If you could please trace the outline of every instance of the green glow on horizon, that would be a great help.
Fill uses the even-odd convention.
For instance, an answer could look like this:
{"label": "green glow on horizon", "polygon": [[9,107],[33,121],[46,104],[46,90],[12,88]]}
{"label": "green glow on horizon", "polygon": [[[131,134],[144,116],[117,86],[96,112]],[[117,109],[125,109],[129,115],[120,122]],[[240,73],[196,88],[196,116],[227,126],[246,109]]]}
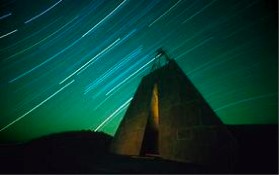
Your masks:
{"label": "green glow on horizon", "polygon": [[[142,1],[132,0],[126,2],[109,17],[110,13],[124,1],[95,1],[85,0],[78,3],[74,1],[62,1],[49,11],[28,24],[23,23],[57,2],[53,0],[41,2],[35,1],[23,7],[24,2],[11,2],[2,7],[3,15],[5,11],[13,13],[0,21],[1,30],[0,36],[17,29],[14,33],[0,39],[1,72],[0,83],[1,102],[0,121],[0,130],[4,127],[30,110],[64,86],[72,80],[76,81],[35,110],[0,133],[0,140],[26,140],[51,133],[72,130],[94,130],[126,101],[132,97],[142,77],[150,72],[150,63],[140,71],[135,73],[140,68],[151,60],[158,48],[163,47],[171,57],[175,59],[179,65],[225,124],[278,124],[278,11],[276,2],[262,0],[258,1],[244,0],[191,1],[165,0]],[[113,136],[125,112],[126,107],[104,125],[100,130]],[[80,73],[77,70],[103,50],[105,51],[97,57]],[[107,96],[107,92],[123,81],[126,81]],[[77,72],[60,85],[59,83],[76,70]],[[102,22],[88,34],[86,33],[102,20]],[[193,17],[184,23],[187,18]],[[128,78],[134,73],[133,77]]]}

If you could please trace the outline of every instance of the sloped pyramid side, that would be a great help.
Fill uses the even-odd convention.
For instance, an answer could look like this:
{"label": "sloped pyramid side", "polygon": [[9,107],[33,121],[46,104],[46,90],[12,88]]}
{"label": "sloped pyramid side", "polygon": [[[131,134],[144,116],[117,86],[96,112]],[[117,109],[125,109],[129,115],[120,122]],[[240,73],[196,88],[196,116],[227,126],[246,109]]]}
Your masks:
{"label": "sloped pyramid side", "polygon": [[231,169],[234,162],[236,144],[233,137],[202,96],[173,59],[168,64],[146,76],[142,80],[130,105],[118,129],[112,144],[111,149],[113,153],[129,155],[140,155],[145,129],[149,115],[150,104],[152,95],[153,86],[156,82],[158,89],[159,124],[159,139],[158,144],[159,152],[159,156],[163,158],[172,160],[190,162],[203,165],[211,169],[217,168],[227,170]]}
{"label": "sloped pyramid side", "polygon": [[154,83],[155,78],[153,77],[156,75],[149,75],[144,77],[141,82],[128,108],[122,121],[121,122],[113,140],[111,147],[111,150],[113,153],[127,155],[140,155],[145,129],[147,124],[150,111],[150,106],[152,94]]}

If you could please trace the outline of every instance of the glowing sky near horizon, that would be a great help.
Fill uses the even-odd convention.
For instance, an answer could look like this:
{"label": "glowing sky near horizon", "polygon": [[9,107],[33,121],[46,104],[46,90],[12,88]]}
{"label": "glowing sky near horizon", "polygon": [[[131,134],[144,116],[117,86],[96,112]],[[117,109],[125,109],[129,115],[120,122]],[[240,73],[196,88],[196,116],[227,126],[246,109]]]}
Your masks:
{"label": "glowing sky near horizon", "polygon": [[278,6],[276,1],[270,0],[191,0],[84,0],[80,1],[70,0],[2,0],[0,6],[0,57],[0,94],[1,98],[0,119],[0,140],[25,140],[56,132],[75,130],[98,130],[113,135],[117,128],[142,77],[150,72],[156,50],[161,47],[165,49],[170,56],[175,59],[186,74],[202,94],[223,122],[227,124],[263,124],[278,123]]}

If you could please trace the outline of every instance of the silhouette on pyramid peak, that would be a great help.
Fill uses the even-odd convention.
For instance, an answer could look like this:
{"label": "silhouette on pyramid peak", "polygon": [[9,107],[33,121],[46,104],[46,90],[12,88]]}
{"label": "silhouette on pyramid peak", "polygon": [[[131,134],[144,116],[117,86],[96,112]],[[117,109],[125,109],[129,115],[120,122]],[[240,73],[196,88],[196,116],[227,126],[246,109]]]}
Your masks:
{"label": "silhouette on pyramid peak", "polygon": [[[172,60],[163,48],[159,48],[156,52],[155,59],[153,64],[151,70],[152,71],[156,70],[167,64]],[[163,61],[161,60],[164,59]]]}

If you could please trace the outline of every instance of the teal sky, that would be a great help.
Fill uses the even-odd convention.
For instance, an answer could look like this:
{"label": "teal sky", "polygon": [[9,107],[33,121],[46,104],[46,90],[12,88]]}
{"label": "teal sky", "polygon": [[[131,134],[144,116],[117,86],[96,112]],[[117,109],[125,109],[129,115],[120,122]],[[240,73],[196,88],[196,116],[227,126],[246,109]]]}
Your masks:
{"label": "teal sky", "polygon": [[71,0],[8,0],[1,1],[0,8],[0,98],[0,140],[27,140],[52,133],[71,130],[89,130],[103,131],[113,136],[142,77],[150,72],[153,58],[157,49],[161,47],[176,61],[205,98],[213,109],[225,124],[278,124],[278,1],[268,0],[149,0],[101,0],[95,1],[85,0],[81,1]]}

